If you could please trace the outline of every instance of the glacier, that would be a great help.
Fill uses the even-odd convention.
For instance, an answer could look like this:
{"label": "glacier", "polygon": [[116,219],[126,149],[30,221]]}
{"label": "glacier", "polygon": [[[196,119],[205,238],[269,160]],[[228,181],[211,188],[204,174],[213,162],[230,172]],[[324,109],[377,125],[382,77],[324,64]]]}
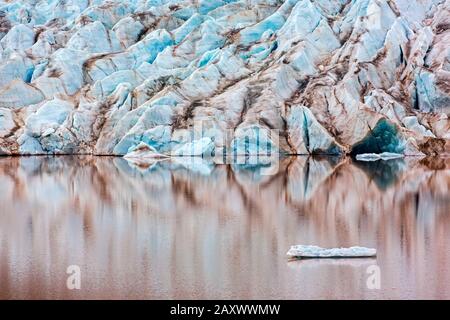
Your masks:
{"label": "glacier", "polygon": [[68,154],[127,155],[131,158],[176,155],[237,154],[241,155],[272,154],[378,154],[427,155],[449,154],[450,147],[450,0],[133,0],[129,1],[107,0],[0,0],[0,155]]}

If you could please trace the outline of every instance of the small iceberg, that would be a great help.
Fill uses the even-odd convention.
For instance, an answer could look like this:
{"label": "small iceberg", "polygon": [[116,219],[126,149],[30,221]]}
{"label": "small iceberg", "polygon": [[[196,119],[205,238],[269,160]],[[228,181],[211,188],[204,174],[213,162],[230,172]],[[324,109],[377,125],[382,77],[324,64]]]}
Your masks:
{"label": "small iceberg", "polygon": [[359,258],[376,257],[376,249],[354,246],[356,247],[342,248],[322,248],[318,246],[306,245],[296,245],[291,247],[287,253],[288,256],[292,258]]}
{"label": "small iceberg", "polygon": [[127,153],[124,157],[127,161],[132,163],[140,167],[149,167],[150,165],[163,160],[169,159],[169,156],[160,153],[156,151],[156,149],[143,142],[142,142]]}
{"label": "small iceberg", "polygon": [[169,156],[159,153],[156,149],[149,145],[143,142],[140,142],[137,146],[129,151],[124,157],[124,158],[128,159],[143,158],[158,159],[165,158],[169,158]]}
{"label": "small iceberg", "polygon": [[395,159],[404,157],[404,155],[402,154],[388,152],[384,152],[379,154],[375,153],[368,153],[360,154],[356,155],[356,160],[361,161],[369,161],[388,160]]}

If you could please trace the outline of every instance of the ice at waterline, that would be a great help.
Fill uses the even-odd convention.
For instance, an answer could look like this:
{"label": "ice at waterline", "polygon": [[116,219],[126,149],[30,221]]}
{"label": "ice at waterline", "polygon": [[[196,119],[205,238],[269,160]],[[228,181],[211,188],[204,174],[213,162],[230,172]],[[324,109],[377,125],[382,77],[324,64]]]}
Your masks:
{"label": "ice at waterline", "polygon": [[298,258],[302,259],[307,258],[361,258],[376,257],[376,249],[356,246],[347,248],[322,248],[318,246],[308,245],[293,245],[286,254],[291,258]]}

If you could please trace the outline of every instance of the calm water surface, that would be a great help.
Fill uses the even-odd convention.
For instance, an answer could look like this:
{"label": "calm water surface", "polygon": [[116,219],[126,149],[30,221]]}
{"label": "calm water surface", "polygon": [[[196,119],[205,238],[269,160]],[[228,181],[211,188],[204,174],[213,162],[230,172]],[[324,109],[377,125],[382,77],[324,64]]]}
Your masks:
{"label": "calm water surface", "polygon": [[[99,157],[23,157],[19,158],[0,158],[0,298],[139,298],[213,298],[249,299],[253,298],[302,299],[450,298],[450,159],[411,159],[369,163],[356,162],[349,159],[310,159],[302,157],[284,159],[270,176],[258,168],[242,165],[211,165],[204,163],[189,165],[166,161],[149,167],[134,165],[121,158]],[[288,261],[285,254],[292,244],[311,244],[328,247],[357,245],[378,248],[377,259],[359,259]],[[70,265],[79,265],[81,269],[81,290],[68,290],[66,286],[66,268]],[[367,289],[367,267],[374,264],[379,265],[381,273],[381,289]]]}

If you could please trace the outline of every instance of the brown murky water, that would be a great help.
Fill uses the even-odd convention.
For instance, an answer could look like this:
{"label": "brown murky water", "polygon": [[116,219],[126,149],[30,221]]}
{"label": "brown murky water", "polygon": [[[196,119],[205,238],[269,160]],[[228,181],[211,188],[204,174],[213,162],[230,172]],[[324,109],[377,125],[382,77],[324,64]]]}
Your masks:
{"label": "brown murky water", "polygon": [[[0,158],[0,298],[139,298],[236,298],[303,299],[450,298],[450,159],[413,159],[368,163],[353,162],[349,159],[308,159],[304,157],[283,159],[274,175],[265,175],[257,168],[241,166],[198,164],[189,169],[175,163],[165,162],[148,168],[136,167],[119,158],[93,157],[24,157],[20,158]],[[292,244],[313,244],[328,247],[358,245],[378,248],[377,259],[287,261],[285,253]],[[81,290],[69,290],[66,286],[66,268],[70,265],[79,265],[81,269]],[[367,268],[375,264],[380,267],[381,289],[369,289]]]}

